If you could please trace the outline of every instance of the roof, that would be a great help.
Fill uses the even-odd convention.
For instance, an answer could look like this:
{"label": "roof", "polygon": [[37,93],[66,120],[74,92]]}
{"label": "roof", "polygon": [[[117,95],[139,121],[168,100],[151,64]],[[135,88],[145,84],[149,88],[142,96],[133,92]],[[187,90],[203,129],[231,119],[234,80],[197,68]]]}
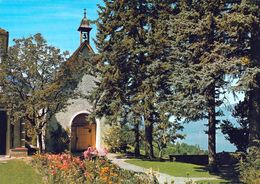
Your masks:
{"label": "roof", "polygon": [[92,48],[89,44],[87,40],[85,40],[85,41],[81,43],[81,44],[71,56],[68,60],[68,62],[75,62],[80,54],[83,53],[84,49],[86,48],[90,53],[94,54],[94,50]]}
{"label": "roof", "polygon": [[81,21],[80,25],[78,29],[79,32],[81,29],[92,29],[90,26],[90,24],[88,20],[84,17]]}
{"label": "roof", "polygon": [[81,19],[80,27],[79,25],[78,31],[90,31],[92,28],[91,29],[90,24],[87,18],[86,17],[86,9],[84,9],[84,16],[82,20]]}

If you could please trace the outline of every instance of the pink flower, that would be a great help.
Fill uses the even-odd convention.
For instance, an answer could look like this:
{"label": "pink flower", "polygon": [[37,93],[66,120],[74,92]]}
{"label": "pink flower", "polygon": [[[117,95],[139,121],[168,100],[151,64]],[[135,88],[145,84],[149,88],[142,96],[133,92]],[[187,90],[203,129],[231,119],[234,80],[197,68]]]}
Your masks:
{"label": "pink flower", "polygon": [[101,148],[100,150],[99,148],[98,155],[99,156],[103,157],[106,156],[108,154],[108,150],[105,148]]}
{"label": "pink flower", "polygon": [[97,149],[92,147],[88,147],[86,151],[84,151],[83,155],[85,159],[87,158],[88,159],[92,159],[94,157],[98,156],[98,152],[99,153]]}

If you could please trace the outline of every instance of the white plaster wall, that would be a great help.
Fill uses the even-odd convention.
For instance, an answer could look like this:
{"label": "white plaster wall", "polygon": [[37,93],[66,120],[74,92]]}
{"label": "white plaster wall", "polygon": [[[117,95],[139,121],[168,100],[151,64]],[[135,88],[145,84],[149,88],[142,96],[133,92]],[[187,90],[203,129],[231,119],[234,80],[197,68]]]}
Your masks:
{"label": "white plaster wall", "polygon": [[[59,124],[66,130],[71,128],[71,124],[74,117],[79,114],[83,113],[87,113],[87,114],[91,113],[92,109],[91,111],[92,106],[88,100],[83,98],[79,98],[77,99],[71,99],[70,98],[69,103],[71,103],[66,109],[61,112],[57,113],[48,126],[52,129],[56,129],[57,125],[57,123]],[[93,88],[95,86],[95,82],[97,79],[92,76],[88,75],[84,75],[81,82],[80,82],[78,86],[77,91],[81,92],[83,95],[87,95]],[[105,122],[105,118],[100,118],[102,119],[96,119],[97,126],[96,139],[96,147],[98,148],[102,148],[104,147],[102,135],[106,128]],[[52,142],[47,140],[46,144],[47,148],[47,150],[51,150],[52,144],[50,143]],[[49,136],[47,132],[46,138],[50,140],[50,134]]]}
{"label": "white plaster wall", "polygon": [[[91,112],[91,108],[92,108],[91,104],[89,103],[87,99],[79,98],[77,99],[70,99],[69,101],[70,105],[62,112],[57,113],[55,117],[56,121],[60,123],[60,124],[64,129],[72,127],[71,126],[71,119],[81,112]],[[86,76],[83,76],[82,80],[79,84],[77,90],[78,91],[84,95],[86,95],[92,90],[95,85],[94,81],[96,80],[95,78],[89,75],[84,75]]]}

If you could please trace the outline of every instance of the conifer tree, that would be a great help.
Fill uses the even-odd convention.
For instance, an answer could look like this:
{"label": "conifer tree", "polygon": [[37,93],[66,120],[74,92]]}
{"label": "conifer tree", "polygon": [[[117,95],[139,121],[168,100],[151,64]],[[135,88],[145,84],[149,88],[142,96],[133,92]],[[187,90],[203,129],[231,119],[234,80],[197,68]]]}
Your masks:
{"label": "conifer tree", "polygon": [[153,0],[132,0],[134,1],[104,0],[105,6],[99,8],[98,31],[96,43],[98,48],[99,54],[96,58],[97,68],[96,74],[100,77],[100,81],[97,85],[98,87],[93,92],[90,98],[95,101],[98,97],[95,114],[101,116],[105,115],[112,118],[111,122],[115,122],[122,116],[126,109],[134,115],[137,119],[141,119],[145,127],[145,144],[148,149],[147,157],[154,158],[153,147],[153,125],[159,121],[159,114],[167,112],[161,106],[167,93],[169,93],[169,86],[166,85],[167,77],[170,73],[169,66],[164,63],[166,50],[167,50],[166,43],[163,35],[167,34],[168,31],[155,26],[159,19],[167,14],[162,15],[163,10],[166,6],[169,10],[171,1],[162,2]]}
{"label": "conifer tree", "polygon": [[177,10],[180,11],[171,19],[172,29],[172,54],[171,59],[174,70],[172,74],[172,88],[174,92],[171,102],[173,105],[173,113],[178,117],[185,118],[187,121],[208,118],[208,141],[209,165],[211,169],[215,169],[216,163],[216,140],[215,136],[216,132],[217,116],[222,113],[215,110],[216,108],[222,104],[220,93],[224,93],[227,82],[225,76],[225,74],[236,68],[236,63],[230,63],[228,55],[232,49],[228,45],[223,35],[221,26],[222,18],[222,14],[228,6],[225,2],[220,0],[214,1],[210,0],[202,1],[181,0],[176,3]]}
{"label": "conifer tree", "polygon": [[239,125],[240,126],[235,125],[229,120],[223,120],[223,122],[220,127],[222,132],[225,136],[225,138],[237,147],[237,151],[247,152],[245,151],[247,150],[249,143],[249,130],[248,111],[248,103],[246,98],[244,101],[240,101],[237,105],[236,103],[234,110],[232,112],[232,116],[236,118]]}
{"label": "conifer tree", "polygon": [[220,98],[227,89],[231,82],[232,78],[241,78],[236,88],[241,91],[245,91],[249,97],[249,125],[255,133],[250,133],[257,138],[259,131],[259,112],[255,112],[259,107],[259,86],[257,88],[259,68],[259,52],[256,51],[259,46],[259,6],[256,1],[210,1],[212,0],[202,1],[181,0],[176,3],[177,10],[179,10],[178,15],[173,17],[172,21],[173,49],[173,53],[171,58],[174,69],[172,82],[175,93],[173,97],[172,102],[175,108],[173,109],[176,116],[184,117],[188,120],[194,120],[203,118],[207,118],[209,128],[208,133],[209,137],[208,141],[209,147],[209,165],[215,165],[215,154],[216,150],[215,139],[215,132],[218,112],[216,112],[216,107],[221,105],[222,101]]}
{"label": "conifer tree", "polygon": [[257,109],[260,109],[260,45],[260,0],[242,0],[234,3],[229,13],[224,16],[223,23],[223,29],[229,37],[229,41],[230,45],[233,49],[232,54],[233,58],[241,61],[242,66],[238,72],[236,72],[236,76],[240,79],[237,85],[236,90],[243,91],[248,99],[247,103],[248,103],[249,140],[250,145],[253,145],[254,140],[260,140],[260,111]]}

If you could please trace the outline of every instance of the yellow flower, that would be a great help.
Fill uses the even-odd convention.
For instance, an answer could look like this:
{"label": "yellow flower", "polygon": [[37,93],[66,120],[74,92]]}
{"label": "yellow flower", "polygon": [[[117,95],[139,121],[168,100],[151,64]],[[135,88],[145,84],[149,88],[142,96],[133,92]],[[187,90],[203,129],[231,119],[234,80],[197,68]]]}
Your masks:
{"label": "yellow flower", "polygon": [[249,65],[250,61],[248,57],[244,56],[246,57],[242,57],[241,60],[242,65]]}

